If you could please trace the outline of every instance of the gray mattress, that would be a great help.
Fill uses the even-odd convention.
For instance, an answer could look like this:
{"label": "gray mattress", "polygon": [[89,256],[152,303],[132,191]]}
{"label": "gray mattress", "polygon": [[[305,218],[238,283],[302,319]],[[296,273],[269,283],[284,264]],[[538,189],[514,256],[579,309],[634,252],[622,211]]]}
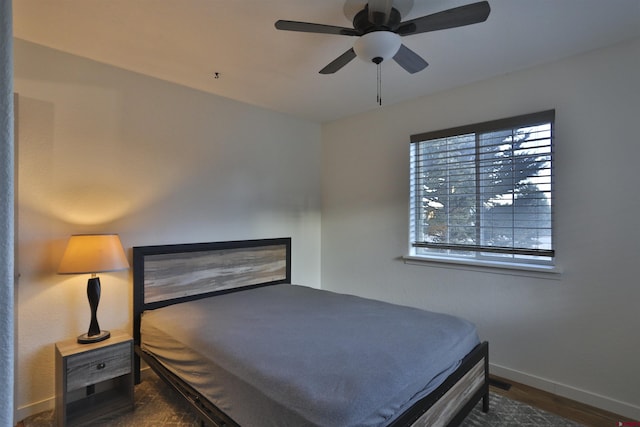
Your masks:
{"label": "gray mattress", "polygon": [[169,369],[181,377],[242,426],[297,426],[385,426],[418,400],[437,388],[479,342],[475,326],[460,318],[357,297],[293,285],[273,285],[175,305],[143,313],[141,326],[142,348],[151,353]]}

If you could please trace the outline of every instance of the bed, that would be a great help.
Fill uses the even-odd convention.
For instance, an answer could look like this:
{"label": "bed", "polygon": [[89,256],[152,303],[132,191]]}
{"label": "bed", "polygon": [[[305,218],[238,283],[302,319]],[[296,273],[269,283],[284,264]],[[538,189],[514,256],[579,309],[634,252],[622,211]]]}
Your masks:
{"label": "bed", "polygon": [[474,325],[456,317],[291,284],[291,238],[134,247],[134,336],[136,356],[136,379],[138,383],[141,358],[198,412],[204,423],[216,426],[371,426],[457,426],[481,399],[483,411],[488,412],[488,343],[479,341]]}

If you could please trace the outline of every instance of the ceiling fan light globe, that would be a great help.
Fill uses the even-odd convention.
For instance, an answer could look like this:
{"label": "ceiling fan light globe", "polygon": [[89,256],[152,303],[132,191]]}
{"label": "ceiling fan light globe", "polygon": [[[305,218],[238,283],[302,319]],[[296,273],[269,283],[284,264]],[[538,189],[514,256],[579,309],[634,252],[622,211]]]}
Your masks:
{"label": "ceiling fan light globe", "polygon": [[372,62],[377,63],[393,58],[400,48],[401,44],[401,37],[397,34],[390,31],[373,31],[358,38],[354,44],[353,48],[359,58],[370,63]]}

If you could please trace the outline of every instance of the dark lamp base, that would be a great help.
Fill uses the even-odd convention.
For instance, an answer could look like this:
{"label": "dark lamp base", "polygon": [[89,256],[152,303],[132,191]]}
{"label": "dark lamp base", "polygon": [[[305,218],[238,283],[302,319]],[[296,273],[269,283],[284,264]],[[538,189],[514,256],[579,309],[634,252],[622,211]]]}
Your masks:
{"label": "dark lamp base", "polygon": [[99,342],[107,339],[111,336],[109,331],[100,331],[100,333],[96,335],[92,335],[90,336],[86,333],[81,335],[77,337],[77,342],[81,344],[87,344]]}

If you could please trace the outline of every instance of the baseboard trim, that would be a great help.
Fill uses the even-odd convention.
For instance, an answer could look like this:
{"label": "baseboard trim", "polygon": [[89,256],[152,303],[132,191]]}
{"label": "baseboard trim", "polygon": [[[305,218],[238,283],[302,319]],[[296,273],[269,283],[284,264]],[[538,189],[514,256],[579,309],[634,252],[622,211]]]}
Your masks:
{"label": "baseboard trim", "polygon": [[55,408],[55,396],[38,402],[37,402],[17,408],[16,413],[16,421],[18,422],[23,420],[28,417],[45,411],[52,410]]}
{"label": "baseboard trim", "polygon": [[489,369],[491,374],[507,379],[563,397],[635,420],[640,420],[640,407],[629,403],[616,400],[594,393],[556,382],[519,371],[491,363]]}

